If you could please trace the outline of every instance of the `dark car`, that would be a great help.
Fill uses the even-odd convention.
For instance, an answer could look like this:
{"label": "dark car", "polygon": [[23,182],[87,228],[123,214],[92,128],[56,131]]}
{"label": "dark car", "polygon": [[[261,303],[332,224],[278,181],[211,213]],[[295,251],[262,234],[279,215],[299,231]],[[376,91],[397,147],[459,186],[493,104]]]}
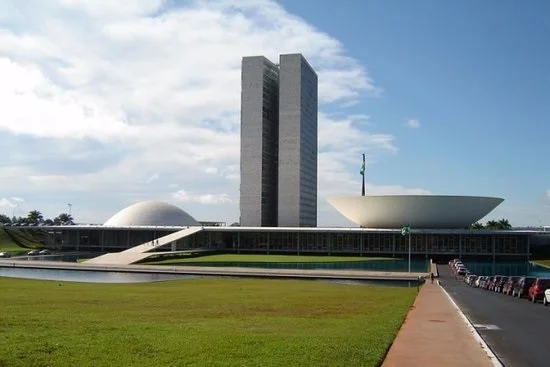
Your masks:
{"label": "dark car", "polygon": [[491,280],[487,289],[493,291],[500,280],[503,276],[501,275],[494,275]]}
{"label": "dark car", "polygon": [[536,279],[535,277],[521,277],[516,283],[513,288],[512,292],[512,296],[520,298],[527,297],[528,291],[530,287],[532,284]]}
{"label": "dark car", "polygon": [[550,278],[537,278],[533,283],[529,289],[528,294],[529,300],[535,303],[539,300],[543,300],[545,290],[550,288]]}
{"label": "dark car", "polygon": [[495,282],[493,290],[496,292],[501,293],[503,289],[506,282],[508,281],[509,277],[505,276],[503,276],[496,282]]}
{"label": "dark car", "polygon": [[520,276],[510,276],[507,281],[504,285],[502,290],[502,294],[503,293],[507,295],[511,295],[513,290],[513,288],[515,285],[521,278]]}

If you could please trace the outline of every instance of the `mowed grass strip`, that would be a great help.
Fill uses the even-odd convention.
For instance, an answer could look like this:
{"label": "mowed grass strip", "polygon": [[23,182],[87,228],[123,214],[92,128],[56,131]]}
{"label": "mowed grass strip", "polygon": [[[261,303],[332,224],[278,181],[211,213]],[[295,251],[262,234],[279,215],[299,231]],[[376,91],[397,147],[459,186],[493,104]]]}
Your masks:
{"label": "mowed grass strip", "polygon": [[24,252],[22,251],[28,250],[22,247],[21,247],[16,243],[13,240],[3,228],[0,228],[0,251],[7,251],[11,253]]}
{"label": "mowed grass strip", "polygon": [[127,284],[92,284],[0,278],[0,366],[362,366],[376,366],[382,361],[416,295],[416,288],[384,287],[336,284],[317,281],[242,279],[195,279],[155,283]]}
{"label": "mowed grass strip", "polygon": [[159,264],[157,265],[169,264],[174,265],[182,263],[182,264],[191,262],[195,263],[200,262],[255,262],[278,263],[309,263],[338,262],[357,262],[373,260],[395,260],[395,259],[379,257],[356,257],[351,256],[347,257],[343,256],[313,256],[291,255],[272,255],[250,254],[221,254],[217,255],[210,255],[195,257],[170,259],[148,262],[146,264]]}

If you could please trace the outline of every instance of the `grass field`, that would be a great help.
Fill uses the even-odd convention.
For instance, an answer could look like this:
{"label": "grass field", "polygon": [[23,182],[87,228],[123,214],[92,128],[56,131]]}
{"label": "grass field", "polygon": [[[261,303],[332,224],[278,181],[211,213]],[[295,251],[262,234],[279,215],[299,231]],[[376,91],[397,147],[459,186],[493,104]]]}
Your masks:
{"label": "grass field", "polygon": [[240,279],[197,279],[156,283],[126,284],[99,284],[40,281],[0,278],[0,366],[347,366],[377,366],[383,358],[416,295],[416,288],[381,287],[337,284],[311,281]]}
{"label": "grass field", "polygon": [[534,261],[534,262],[540,265],[542,265],[550,268],[550,260],[538,260]]}
{"label": "grass field", "polygon": [[211,255],[195,257],[171,259],[149,262],[146,264],[169,264],[174,265],[192,262],[258,262],[281,263],[289,263],[300,262],[304,263],[311,262],[349,262],[356,261],[379,260],[395,260],[390,258],[357,257],[327,256],[310,256],[288,255],[269,255],[247,254],[223,254],[219,255]]}
{"label": "grass field", "polygon": [[24,252],[26,249],[19,246],[13,241],[5,231],[3,228],[0,228],[0,251],[7,251],[11,253]]}

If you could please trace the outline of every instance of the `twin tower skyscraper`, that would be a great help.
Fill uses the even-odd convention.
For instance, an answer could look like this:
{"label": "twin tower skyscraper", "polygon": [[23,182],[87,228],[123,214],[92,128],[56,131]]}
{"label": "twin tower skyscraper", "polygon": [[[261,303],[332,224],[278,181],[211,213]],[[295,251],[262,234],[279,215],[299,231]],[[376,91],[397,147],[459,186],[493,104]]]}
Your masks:
{"label": "twin tower skyscraper", "polygon": [[263,56],[243,57],[241,79],[242,86],[241,99],[240,225],[254,227],[264,226],[275,227],[315,227],[317,223],[317,181],[318,125],[317,117],[318,105],[318,85],[317,74],[301,54],[286,54],[280,56],[279,64],[274,64]]}

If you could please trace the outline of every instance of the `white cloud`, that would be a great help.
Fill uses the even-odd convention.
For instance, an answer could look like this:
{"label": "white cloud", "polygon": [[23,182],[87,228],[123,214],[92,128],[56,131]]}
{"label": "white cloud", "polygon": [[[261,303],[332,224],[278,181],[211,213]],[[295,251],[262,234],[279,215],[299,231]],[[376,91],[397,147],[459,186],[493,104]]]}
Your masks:
{"label": "white cloud", "polygon": [[15,204],[9,200],[5,198],[0,198],[0,207],[9,208],[15,208],[16,206],[16,204]]}
{"label": "white cloud", "polygon": [[[222,220],[233,221],[238,218],[239,182],[239,153],[240,63],[242,56],[263,54],[275,61],[280,53],[302,52],[319,74],[319,99],[322,112],[319,116],[319,188],[321,197],[333,193],[346,193],[347,187],[337,185],[351,168],[356,169],[359,154],[366,152],[373,161],[378,155],[398,153],[393,136],[387,133],[370,131],[368,115],[349,115],[334,109],[353,104],[366,95],[376,96],[382,92],[358,60],[349,57],[339,41],[286,11],[276,1],[252,0],[233,1],[225,0],[190,0],[175,6],[172,1],[150,0],[109,1],[105,0],[29,0],[24,6],[20,0],[3,0],[0,5],[0,128],[0,143],[9,142],[18,149],[5,150],[0,182],[0,192],[13,192],[26,198],[29,207],[39,206],[47,217],[59,214],[59,203],[75,202],[75,217],[81,221],[104,222],[106,213],[114,212],[133,202],[153,197],[168,200],[176,198],[197,218],[211,216],[212,208],[201,204],[222,204],[215,214]],[[50,204],[43,204],[43,197],[49,197]]]}
{"label": "white cloud", "polygon": [[407,126],[414,129],[420,128],[420,123],[418,119],[408,119],[406,122],[406,126]]}
{"label": "white cloud", "polygon": [[151,175],[146,181],[146,183],[150,183],[154,181],[159,179],[160,177],[161,176],[157,173],[155,173]]}
{"label": "white cloud", "polygon": [[177,192],[173,193],[173,197],[183,203],[192,202],[203,204],[218,204],[233,203],[228,194],[224,193],[220,194],[202,194],[190,193],[184,190],[178,190]]}

